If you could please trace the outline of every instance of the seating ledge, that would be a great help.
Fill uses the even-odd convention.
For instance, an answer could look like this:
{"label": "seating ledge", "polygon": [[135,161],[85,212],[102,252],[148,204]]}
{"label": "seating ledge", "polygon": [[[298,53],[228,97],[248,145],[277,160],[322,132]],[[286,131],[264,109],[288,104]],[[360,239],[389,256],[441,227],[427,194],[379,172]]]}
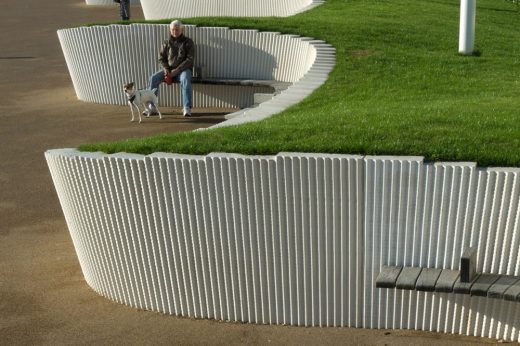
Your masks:
{"label": "seating ledge", "polygon": [[201,78],[195,77],[191,80],[193,84],[202,84],[219,85],[242,86],[262,86],[271,87],[275,89],[275,93],[278,93],[288,88],[292,83],[288,82],[284,82],[275,80],[255,80],[247,79],[249,80],[239,79],[213,78]]}
{"label": "seating ledge", "polygon": [[446,269],[394,266],[383,266],[382,271],[378,275],[376,279],[376,288],[392,288],[423,291],[468,294],[475,296],[479,296],[510,301],[520,302],[520,276],[503,275],[479,273],[471,282],[461,282],[461,276],[459,271]]}

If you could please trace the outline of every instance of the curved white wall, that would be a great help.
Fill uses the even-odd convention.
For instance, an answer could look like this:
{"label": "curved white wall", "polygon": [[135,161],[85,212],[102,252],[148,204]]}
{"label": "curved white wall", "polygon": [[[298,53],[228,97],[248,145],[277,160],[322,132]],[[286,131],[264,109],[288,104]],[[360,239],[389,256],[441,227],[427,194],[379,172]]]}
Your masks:
{"label": "curved white wall", "polygon": [[141,0],[144,17],[148,20],[171,18],[202,17],[208,16],[212,17],[219,16],[261,17],[268,16],[286,17],[307,10],[323,3],[325,0]]}
{"label": "curved white wall", "polygon": [[[275,80],[294,83],[295,88],[302,81],[303,90],[311,89],[309,93],[323,83],[329,71],[333,68],[335,52],[333,48],[321,41],[290,35],[252,30],[231,30],[227,28],[209,28],[186,26],[186,35],[192,38],[196,44],[196,64],[203,63],[205,77],[234,79]],[[169,36],[168,25],[146,24],[133,24],[131,25],[118,25],[83,27],[59,30],[58,35],[78,99],[90,102],[113,104],[126,104],[126,98],[122,90],[122,84],[134,80],[139,88],[147,88],[149,76],[160,68],[157,59],[160,44]],[[194,90],[193,101],[195,107],[228,107],[239,106],[240,94],[233,94],[228,91],[218,93],[218,86],[214,94],[206,90],[209,86],[197,86]],[[168,107],[181,106],[180,93],[177,85],[168,87],[163,84],[160,88],[160,104]]]}
{"label": "curved white wall", "polygon": [[302,325],[416,329],[520,341],[520,303],[457,294],[375,289],[375,278],[383,265],[402,265],[457,269],[462,250],[469,245],[478,248],[478,272],[520,275],[520,169],[496,168],[481,169],[470,163],[424,163],[421,157],[370,157],[339,155],[286,153],[267,157],[218,154],[191,156],[158,153],[151,155],[84,153],[63,149],[47,151],[46,157],[85,278],[93,289],[110,299],[136,307],[178,315],[258,323]]}

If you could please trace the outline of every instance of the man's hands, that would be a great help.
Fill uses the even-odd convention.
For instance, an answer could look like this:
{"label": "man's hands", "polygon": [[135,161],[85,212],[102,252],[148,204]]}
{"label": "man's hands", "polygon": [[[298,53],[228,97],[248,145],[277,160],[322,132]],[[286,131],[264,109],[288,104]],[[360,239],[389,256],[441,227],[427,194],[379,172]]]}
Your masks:
{"label": "man's hands", "polygon": [[166,76],[170,75],[168,76],[173,79],[176,76],[181,72],[176,69],[172,70],[171,72],[166,69],[163,69],[165,76]]}

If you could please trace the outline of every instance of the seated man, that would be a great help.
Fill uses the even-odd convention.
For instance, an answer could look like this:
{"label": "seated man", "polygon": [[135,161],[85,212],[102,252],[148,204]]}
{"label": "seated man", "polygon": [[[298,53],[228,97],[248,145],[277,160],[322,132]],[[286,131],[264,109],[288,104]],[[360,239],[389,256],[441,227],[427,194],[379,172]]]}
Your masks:
{"label": "seated man", "polygon": [[[159,61],[162,65],[162,69],[151,76],[149,82],[149,89],[158,88],[161,83],[168,79],[180,83],[181,92],[183,107],[183,115],[187,117],[191,116],[192,96],[192,84],[191,86],[193,64],[194,60],[195,48],[194,42],[183,34],[184,27],[180,21],[176,20],[170,23],[170,35],[169,39],[164,41],[159,53]],[[148,109],[142,114],[149,115],[156,115],[157,111],[154,104],[149,104]]]}

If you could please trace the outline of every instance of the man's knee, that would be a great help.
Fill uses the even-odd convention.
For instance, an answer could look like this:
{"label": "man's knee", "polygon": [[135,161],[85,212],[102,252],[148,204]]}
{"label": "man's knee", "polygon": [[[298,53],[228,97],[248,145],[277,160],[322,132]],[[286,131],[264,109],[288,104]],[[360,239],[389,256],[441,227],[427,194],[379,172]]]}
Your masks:
{"label": "man's knee", "polygon": [[151,89],[156,88],[164,81],[163,71],[159,71],[151,76],[149,80],[149,85]]}

